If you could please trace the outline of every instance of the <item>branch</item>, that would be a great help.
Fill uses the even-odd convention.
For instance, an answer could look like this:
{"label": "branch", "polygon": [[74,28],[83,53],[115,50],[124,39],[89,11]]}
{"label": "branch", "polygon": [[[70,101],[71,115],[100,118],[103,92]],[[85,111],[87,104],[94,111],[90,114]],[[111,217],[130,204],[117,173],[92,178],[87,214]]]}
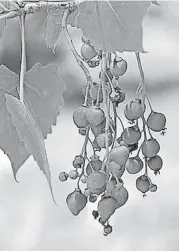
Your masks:
{"label": "branch", "polygon": [[8,9],[8,8],[1,3],[0,2],[0,7],[4,10],[5,14],[1,14],[0,16],[0,20],[12,18],[19,16],[21,16],[24,11],[27,14],[31,14],[36,12],[40,10],[41,8],[46,7],[52,7],[65,8],[69,8],[75,5],[77,5],[84,0],[75,1],[71,2],[55,1],[40,1],[36,0],[34,1],[28,1],[30,2],[24,1],[20,1],[17,3],[13,1],[10,2],[13,7],[13,10]]}

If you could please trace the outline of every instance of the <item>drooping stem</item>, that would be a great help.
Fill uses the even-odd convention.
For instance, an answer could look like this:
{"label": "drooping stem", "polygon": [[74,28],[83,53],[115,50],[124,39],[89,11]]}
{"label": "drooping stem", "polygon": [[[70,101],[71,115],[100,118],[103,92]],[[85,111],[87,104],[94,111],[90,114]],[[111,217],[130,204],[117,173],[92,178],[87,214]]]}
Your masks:
{"label": "drooping stem", "polygon": [[[89,133],[90,127],[88,127],[86,132],[85,139],[82,149],[81,153],[80,155],[84,157],[84,158],[86,162],[87,154],[87,148],[86,150],[89,138]],[[84,174],[85,168],[85,161],[82,167],[82,171],[78,178],[77,187],[80,191],[80,188],[79,183],[81,179]]]}
{"label": "drooping stem", "polygon": [[[146,127],[145,120],[144,116],[142,117],[143,125],[144,138],[144,142],[147,141],[147,136],[146,129],[145,125]],[[144,156],[145,166],[145,175],[148,176],[147,162],[147,158],[145,157]]]}
{"label": "drooping stem", "polygon": [[81,57],[77,52],[74,45],[72,40],[69,34],[67,27],[67,22],[66,24],[68,16],[71,12],[70,8],[67,8],[64,13],[62,21],[62,29],[66,39],[73,54],[79,66],[80,66],[84,73],[86,77],[87,81],[87,83],[93,84],[91,83],[93,83],[92,78],[88,70],[84,65],[83,63],[83,59]]}
{"label": "drooping stem", "polygon": [[139,98],[140,93],[142,96],[142,105],[144,106],[146,94],[146,88],[144,74],[142,67],[142,63],[141,62],[139,53],[135,53],[136,55],[138,66],[140,74],[141,80],[141,82],[138,87],[136,93]]}
{"label": "drooping stem", "polygon": [[[109,127],[110,123],[108,109],[107,102],[107,98],[105,84],[105,78],[106,62],[106,53],[103,52],[102,54],[101,71],[101,76],[100,81],[102,86],[103,98],[104,111],[106,120],[105,129],[105,138],[106,152],[105,156],[103,160],[103,165],[104,163],[104,159],[107,158],[107,165],[108,167],[109,157],[109,148],[108,141]],[[109,176],[109,172],[107,167],[108,176]],[[103,167],[104,169],[104,164]]]}
{"label": "drooping stem", "polygon": [[18,18],[20,18],[21,32],[21,61],[20,78],[20,99],[23,103],[24,99],[24,79],[26,71],[26,54],[25,37],[25,19],[26,15],[25,12]]}

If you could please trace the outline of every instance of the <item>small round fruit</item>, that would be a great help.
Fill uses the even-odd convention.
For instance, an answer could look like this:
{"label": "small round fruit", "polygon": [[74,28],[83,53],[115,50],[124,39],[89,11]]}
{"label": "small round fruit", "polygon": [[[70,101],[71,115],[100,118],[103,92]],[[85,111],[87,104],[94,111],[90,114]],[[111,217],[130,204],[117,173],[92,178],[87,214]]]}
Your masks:
{"label": "small round fruit", "polygon": [[106,186],[107,181],[107,177],[105,173],[98,171],[100,172],[95,171],[93,172],[88,176],[87,181],[87,188],[91,190],[91,192],[96,192],[97,189],[100,189],[104,187],[105,186]]}
{"label": "small round fruit", "polygon": [[163,161],[161,157],[158,155],[155,156],[150,158],[149,158],[147,163],[148,163],[149,168],[154,171],[155,175],[156,174],[159,172],[163,165]]}
{"label": "small round fruit", "polygon": [[84,165],[85,161],[84,157],[81,155],[76,155],[73,161],[73,166],[76,168],[81,168],[82,165]]}
{"label": "small round fruit", "polygon": [[67,180],[69,176],[68,175],[66,172],[61,172],[59,175],[59,180],[63,182]]}
{"label": "small round fruit", "polygon": [[157,140],[153,138],[151,138],[147,140],[142,143],[142,153],[145,157],[150,158],[156,156],[160,149],[160,146]]}
{"label": "small round fruit", "polygon": [[96,138],[92,141],[92,145],[95,150],[96,151],[100,151],[101,149],[101,148],[98,144]]}
{"label": "small round fruit", "polygon": [[74,180],[79,176],[79,172],[78,174],[77,170],[71,170],[69,173],[69,177]]}
{"label": "small round fruit", "polygon": [[93,172],[91,162],[87,164],[86,169],[86,173],[88,176]]}
{"label": "small round fruit", "polygon": [[164,114],[152,111],[149,116],[147,120],[147,124],[149,128],[153,131],[158,132],[162,131],[165,127],[166,123],[166,118]]}
{"label": "small round fruit", "polygon": [[101,103],[103,100],[103,94],[102,89],[99,85],[95,85],[91,87],[90,92],[90,96],[93,101],[97,101],[98,93],[99,91],[99,102]]}
{"label": "small round fruit", "polygon": [[131,126],[133,127],[129,127],[124,130],[122,134],[122,138],[125,143],[129,145],[135,144],[136,143],[140,140],[141,136],[141,134],[140,130],[138,126]]}
{"label": "small round fruit", "polygon": [[125,170],[125,166],[124,165],[122,166],[113,161],[111,162],[109,162],[108,167],[109,171],[113,174],[112,175],[117,177],[118,178],[122,177],[123,174]]}
{"label": "small round fruit", "polygon": [[136,156],[134,157],[130,157],[127,161],[125,165],[127,171],[131,174],[136,174],[142,170],[144,165],[143,161],[139,158],[141,157]]}
{"label": "small round fruit", "polygon": [[102,161],[100,160],[98,155],[94,154],[91,158],[91,164],[94,171],[100,171],[102,167]]}
{"label": "small round fruit", "polygon": [[108,225],[104,226],[104,235],[107,236],[109,234],[111,234],[113,229],[112,230],[112,225],[111,227],[108,223]]}
{"label": "small round fruit", "polygon": [[[105,133],[101,133],[96,139],[97,143],[98,144],[100,148],[106,148],[106,134]],[[108,147],[111,146],[113,139],[112,134],[110,133],[108,133]]]}
{"label": "small round fruit", "polygon": [[103,187],[93,190],[93,194],[96,195],[100,195],[105,192],[106,188],[106,183]]}
{"label": "small round fruit", "polygon": [[91,130],[96,137],[102,133],[104,131],[106,123],[106,118],[97,126],[95,126],[91,125]]}
{"label": "small round fruit", "polygon": [[111,92],[110,97],[109,95],[111,102],[112,102],[116,104],[116,106],[120,103],[124,102],[124,101],[126,97],[126,95],[124,91],[120,88],[119,89],[117,88],[116,87],[114,92]]}
{"label": "small round fruit", "polygon": [[122,186],[121,187],[117,188],[119,187],[115,187],[115,189],[111,192],[110,196],[114,199],[115,199],[115,200],[117,204],[117,208],[121,207],[122,206],[126,203],[129,197],[128,191]]}
{"label": "small round fruit", "polygon": [[66,201],[68,207],[73,215],[77,216],[80,212],[81,211],[83,210],[87,203],[87,199],[85,195],[79,191],[77,190],[75,190],[75,191],[71,193],[67,196]]}
{"label": "small round fruit", "polygon": [[157,190],[157,185],[153,184],[150,186],[150,191],[152,192],[156,192]]}
{"label": "small round fruit", "polygon": [[84,106],[80,106],[74,111],[73,116],[73,120],[75,124],[78,128],[82,128],[86,127],[89,123],[89,122],[86,117],[86,112],[87,108]]}
{"label": "small round fruit", "polygon": [[94,126],[97,126],[101,124],[105,118],[105,116],[104,111],[100,109],[101,108],[94,106],[92,106],[86,109],[86,117],[89,123]]}
{"label": "small round fruit", "polygon": [[117,203],[116,202],[113,198],[109,197],[101,199],[98,203],[98,212],[102,220],[102,222],[104,222],[105,223],[115,211],[117,207]]}
{"label": "small round fruit", "polygon": [[[117,182],[114,183],[111,179],[110,181],[108,181],[106,186],[106,190],[109,194],[110,196],[110,192],[111,193],[114,188],[115,190],[115,186]],[[114,180],[115,180],[115,179],[114,178]]]}
{"label": "small round fruit", "polygon": [[118,77],[124,75],[125,71],[126,73],[127,67],[127,63],[124,59],[120,58],[120,60],[116,61],[115,59],[110,65],[110,70],[113,75],[113,76]]}
{"label": "small round fruit", "polygon": [[81,54],[84,59],[89,60],[93,59],[97,54],[97,53],[94,48],[94,47],[88,44],[84,43],[81,48]]}
{"label": "small round fruit", "polygon": [[103,221],[101,217],[98,219],[98,220],[101,225],[104,226],[105,226],[105,222]]}
{"label": "small round fruit", "polygon": [[116,163],[121,166],[125,165],[125,164],[129,157],[129,151],[128,147],[124,146],[116,146],[118,147],[114,147],[111,152],[110,155],[110,161],[114,161]]}
{"label": "small round fruit", "polygon": [[138,177],[136,181],[136,187],[140,192],[145,193],[149,191],[150,187],[150,182],[149,178],[145,175],[141,175],[143,176]]}
{"label": "small round fruit", "polygon": [[87,197],[89,197],[92,193],[87,187],[84,191],[84,195]]}
{"label": "small round fruit", "polygon": [[84,175],[83,175],[80,180],[83,184],[86,184],[87,177]]}
{"label": "small round fruit", "polygon": [[90,68],[95,68],[97,65],[98,67],[98,65],[96,60],[91,60],[87,62],[87,63]]}
{"label": "small round fruit", "polygon": [[142,116],[143,116],[144,112],[142,108],[142,106],[139,101],[140,100],[133,100],[128,104],[126,105],[124,110],[124,114],[127,119],[131,121],[138,119]]}

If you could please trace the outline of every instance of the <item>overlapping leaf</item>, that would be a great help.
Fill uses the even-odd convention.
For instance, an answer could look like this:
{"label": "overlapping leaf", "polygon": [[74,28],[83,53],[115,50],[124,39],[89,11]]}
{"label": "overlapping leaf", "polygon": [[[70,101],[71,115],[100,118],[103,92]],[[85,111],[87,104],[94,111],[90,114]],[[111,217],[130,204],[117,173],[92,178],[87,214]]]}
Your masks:
{"label": "overlapping leaf", "polygon": [[47,44],[47,47],[51,48],[55,48],[57,44],[58,40],[59,37],[62,29],[62,21],[63,15],[65,10],[62,8],[59,9],[54,7],[49,9],[48,8],[47,13],[48,13],[46,21],[46,25],[45,40]]}
{"label": "overlapping leaf", "polygon": [[142,1],[84,1],[79,4],[79,13],[76,18],[76,25],[82,29],[83,33],[92,43],[97,49],[103,49],[104,51],[113,52],[118,51],[122,52],[125,51],[129,51],[144,52],[142,44],[142,22],[145,15],[149,6],[150,6],[150,2],[146,1],[140,2]]}
{"label": "overlapping leaf", "polygon": [[[47,10],[47,18],[45,24],[45,39],[47,46],[47,47],[52,48],[54,49],[56,46],[62,30],[62,20],[64,13],[65,10],[66,9],[53,7]],[[75,25],[75,18],[78,12],[78,8],[76,7],[74,7],[74,11],[69,15],[67,20],[67,24]]]}
{"label": "overlapping leaf", "polygon": [[[47,179],[51,192],[53,198],[54,200],[51,183],[50,167],[49,164],[45,147],[44,139],[38,124],[38,122],[31,111],[30,110],[27,105],[22,102],[17,98],[11,95],[7,94],[5,94],[6,100],[6,105],[8,110],[11,115],[12,121],[17,131],[18,135],[20,139],[24,144],[29,153],[33,155],[34,158],[37,162],[40,168],[44,173]],[[14,148],[16,148],[16,145],[14,145]]]}
{"label": "overlapping leaf", "polygon": [[[59,67],[55,64],[51,64],[45,67],[40,64],[36,64],[33,68],[26,73],[24,87],[25,96],[25,100],[28,106],[32,111],[33,116],[37,119],[39,126],[42,132],[43,138],[46,138],[48,133],[51,133],[52,129],[52,125],[56,125],[56,118],[60,111],[60,109],[63,104],[62,94],[64,90],[64,85],[57,73]],[[6,67],[2,65],[0,68],[0,118],[1,116],[0,125],[0,146],[10,159],[12,165],[13,173],[16,180],[16,173],[29,156],[29,152],[26,148],[22,140],[20,140],[16,129],[12,122],[10,113],[8,112],[5,101],[5,93],[11,94],[18,99],[18,93],[17,88],[19,84],[19,77],[15,73],[11,71]]]}

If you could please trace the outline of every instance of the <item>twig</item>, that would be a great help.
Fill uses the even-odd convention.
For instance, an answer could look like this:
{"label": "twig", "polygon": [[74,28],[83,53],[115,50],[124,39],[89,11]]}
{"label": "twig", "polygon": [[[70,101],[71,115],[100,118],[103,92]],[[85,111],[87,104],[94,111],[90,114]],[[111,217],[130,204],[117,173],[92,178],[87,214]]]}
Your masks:
{"label": "twig", "polygon": [[26,13],[24,12],[20,18],[21,32],[21,62],[20,79],[20,99],[23,103],[24,99],[24,79],[26,71],[26,55],[25,38],[25,21]]}
{"label": "twig", "polygon": [[84,66],[83,61],[79,54],[77,52],[74,45],[72,40],[70,36],[68,31],[66,22],[69,14],[70,14],[71,10],[69,8],[65,10],[62,21],[62,29],[72,52],[78,64],[81,68],[86,76],[87,82],[88,84],[89,82],[92,86],[92,82],[93,84],[92,78],[87,68]]}

